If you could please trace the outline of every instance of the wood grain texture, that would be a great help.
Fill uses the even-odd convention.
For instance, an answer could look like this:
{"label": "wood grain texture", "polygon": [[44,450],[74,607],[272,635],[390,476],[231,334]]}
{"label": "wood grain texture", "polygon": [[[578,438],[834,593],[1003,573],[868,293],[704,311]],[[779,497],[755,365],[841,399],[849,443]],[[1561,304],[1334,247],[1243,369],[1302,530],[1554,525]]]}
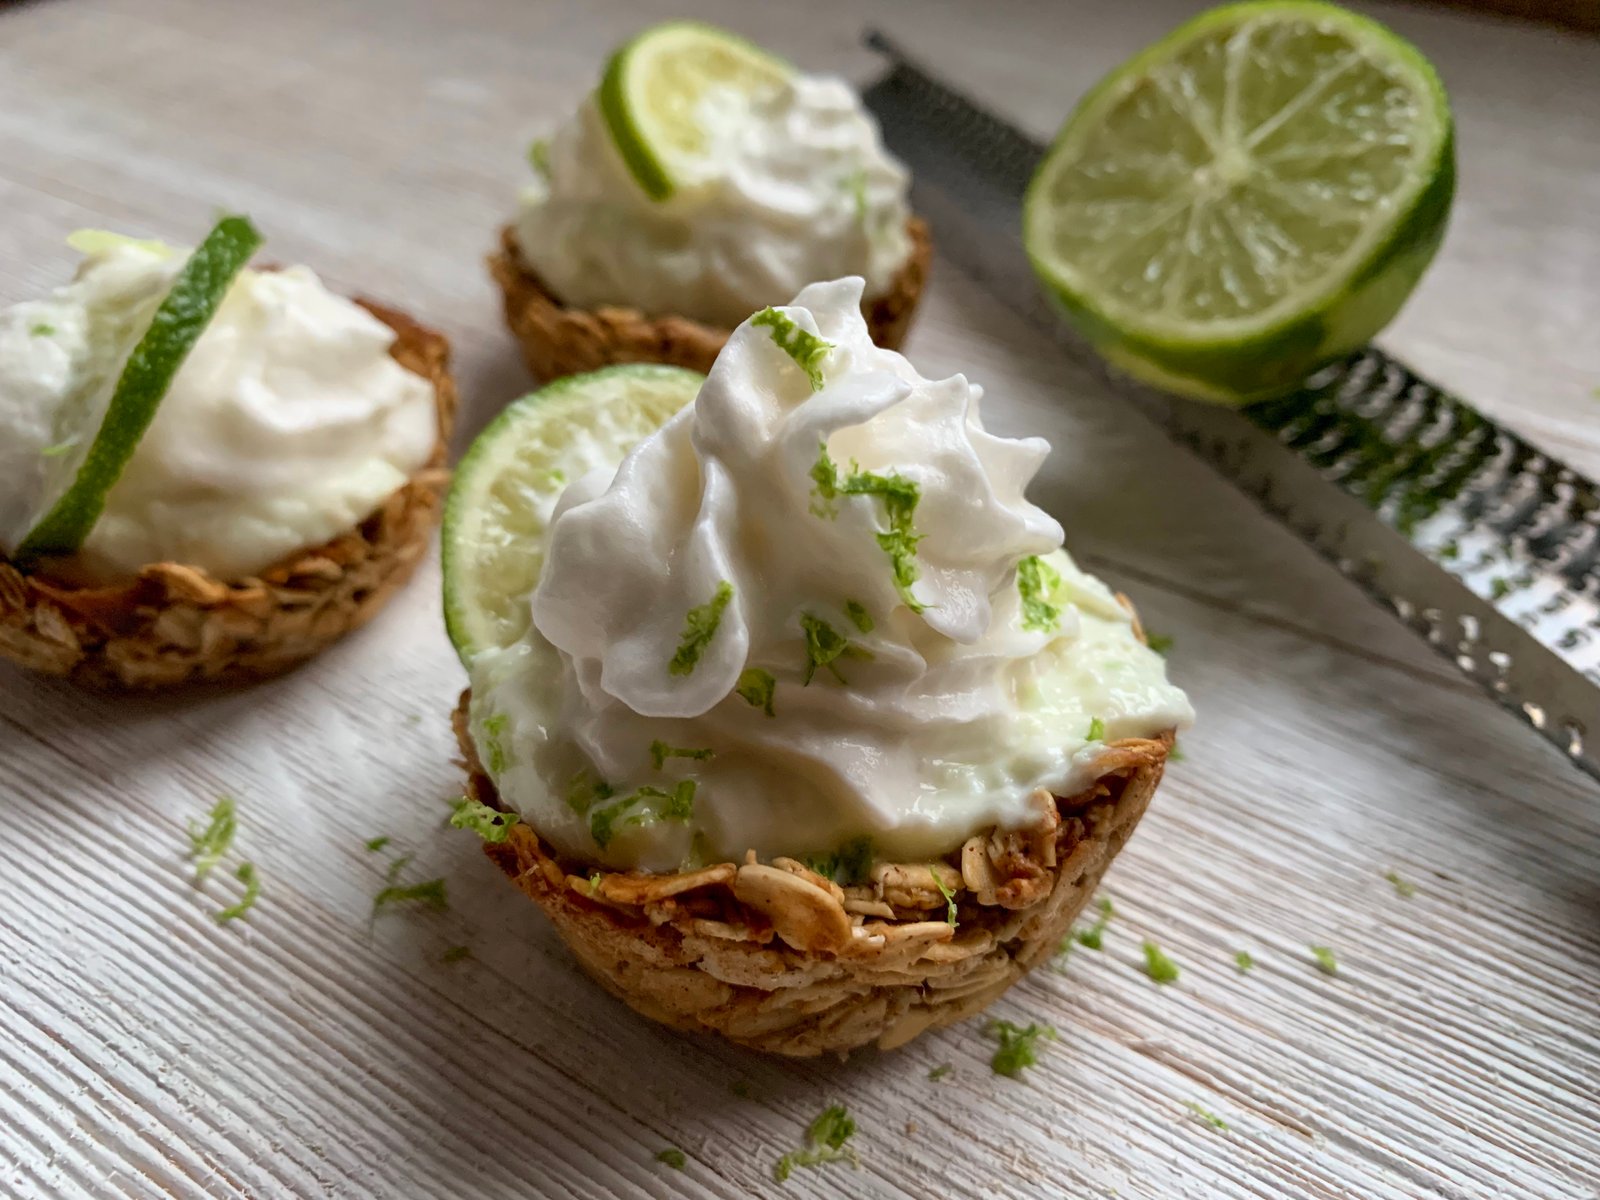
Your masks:
{"label": "wood grain texture", "polygon": [[[583,979],[542,921],[442,819],[459,785],[446,718],[463,678],[443,637],[432,565],[368,629],[294,675],[247,690],[159,700],[102,698],[0,672],[0,1194],[11,1196],[749,1197],[775,1193],[770,1166],[828,1101],[845,1100],[859,1121],[862,1168],[796,1172],[786,1196],[1594,1200],[1600,1185],[1600,797],[1550,751],[1203,467],[1126,422],[1092,376],[1037,340],[948,264],[939,264],[909,351],[927,374],[961,370],[987,387],[986,413],[1004,432],[1043,432],[1058,447],[1036,490],[1085,562],[1134,594],[1152,629],[1177,636],[1172,665],[1202,714],[1153,810],[1105,885],[1119,911],[1104,944],[1018,986],[998,1015],[1052,1021],[1062,1035],[1021,1083],[989,1073],[989,1044],[971,1024],[847,1064],[774,1062],[646,1025]],[[267,233],[272,258],[311,263],[333,283],[405,306],[456,340],[467,437],[527,383],[481,263],[512,204],[526,142],[569,107],[620,35],[682,6],[418,0],[53,0],[0,11],[0,303],[38,293],[69,269],[64,233],[83,224],[194,237],[218,205],[247,209]],[[1392,350],[1582,468],[1599,470],[1600,300],[1600,44],[1448,14],[1387,6],[1378,11],[1437,61],[1457,100],[1462,144],[1461,200],[1440,261],[1385,342]],[[876,20],[994,106],[1044,134],[1098,73],[1194,9],[1187,4],[815,0],[795,7],[708,2],[686,6],[768,41],[809,66],[867,75],[858,29]],[[239,853],[260,867],[263,898],[247,924],[215,925],[232,881],[190,885],[183,826],[223,792],[239,798]],[[362,849],[378,833],[417,855],[407,879],[447,878],[450,911],[369,913],[388,855]],[[1137,970],[1142,937],[1158,940],[1184,969],[1179,983],[1159,989]],[[1336,977],[1311,964],[1313,941],[1339,953]],[[681,1175],[652,1160],[668,1144],[689,1155]],[[1382,878],[1392,867],[1419,888],[1407,901]],[[1191,1115],[1192,1102],[1229,1122],[1221,1133]]]}

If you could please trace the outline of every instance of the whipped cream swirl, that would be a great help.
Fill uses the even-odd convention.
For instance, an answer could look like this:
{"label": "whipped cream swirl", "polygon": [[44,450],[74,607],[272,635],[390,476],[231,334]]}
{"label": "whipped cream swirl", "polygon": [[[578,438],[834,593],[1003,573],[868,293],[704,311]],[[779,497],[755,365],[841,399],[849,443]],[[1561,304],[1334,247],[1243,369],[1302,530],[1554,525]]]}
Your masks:
{"label": "whipped cream swirl", "polygon": [[765,305],[782,303],[810,281],[854,274],[866,277],[868,296],[884,294],[909,254],[907,172],[883,150],[876,123],[843,80],[797,74],[774,93],[755,98],[729,88],[709,88],[696,115],[708,141],[698,174],[664,202],[646,196],[622,160],[592,95],[550,140],[539,177],[523,193],[515,234],[522,258],[566,305],[588,308],[609,304],[631,306],[652,314],[678,314],[729,329]]}
{"label": "whipped cream swirl", "polygon": [[700,857],[823,853],[865,836],[882,855],[944,854],[978,830],[1029,823],[1028,795],[1040,786],[1067,795],[1089,783],[1102,737],[1149,736],[1188,722],[1193,714],[1114,596],[1065,557],[1060,525],[1023,496],[1049,448],[1042,439],[1001,439],[982,428],[979,389],[962,376],[925,380],[902,355],[873,346],[860,313],[861,279],[807,286],[789,307],[761,314],[736,330],[696,399],[620,463],[575,480],[556,508],[526,641],[474,664],[474,731],[504,797],[564,852],[614,865],[666,870]]}
{"label": "whipped cream swirl", "polygon": [[[242,271],[183,364],[71,567],[89,579],[112,579],[164,560],[200,567],[223,579],[241,578],[358,525],[430,457],[437,442],[436,398],[431,384],[390,357],[395,332],[365,309],[331,292],[304,266],[280,271]],[[188,254],[160,244],[94,233],[74,237],[87,255],[74,281],[44,298],[0,310],[0,548],[15,549],[55,480],[54,471],[74,468],[78,442],[92,437],[121,369]]]}

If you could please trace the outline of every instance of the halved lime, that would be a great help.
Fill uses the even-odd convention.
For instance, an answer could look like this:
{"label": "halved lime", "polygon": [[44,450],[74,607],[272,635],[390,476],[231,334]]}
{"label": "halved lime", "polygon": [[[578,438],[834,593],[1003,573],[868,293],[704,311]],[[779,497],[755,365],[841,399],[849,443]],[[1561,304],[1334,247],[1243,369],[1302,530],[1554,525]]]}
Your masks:
{"label": "halved lime", "polygon": [[705,378],[694,371],[654,364],[631,364],[565,377],[513,403],[482,431],[459,464],[445,505],[442,540],[444,608],[448,634],[465,666],[481,651],[509,646],[525,635],[530,622],[529,601],[543,564],[545,537],[554,507],[568,483],[599,467],[615,467],[629,451],[695,397]]}
{"label": "halved lime", "polygon": [[[68,463],[55,481],[63,490],[41,503],[43,514],[21,541],[13,558],[23,564],[44,555],[77,551],[101,514],[108,493],[122,473],[186,357],[217,310],[233,281],[263,240],[246,217],[224,216],[187,259],[131,352],[95,430],[55,429],[59,441],[88,446],[80,460]],[[87,403],[74,410],[90,420],[101,411]],[[94,247],[80,239],[77,244],[90,251]]]}
{"label": "halved lime", "polygon": [[1414,48],[1372,20],[1315,0],[1269,0],[1228,5],[1201,15],[1117,69],[1084,97],[1059,134],[1030,185],[1023,211],[1024,240],[1037,272],[1100,352],[1127,372],[1169,390],[1226,403],[1241,403],[1294,388],[1316,367],[1362,345],[1395,316],[1441,241],[1454,188],[1453,125],[1444,88],[1431,66]]}
{"label": "halved lime", "polygon": [[698,173],[696,166],[710,147],[702,120],[701,103],[709,91],[719,88],[754,97],[772,93],[794,74],[792,66],[729,32],[701,23],[683,21],[660,24],[641,32],[617,51],[607,65],[597,95],[600,110],[623,159],[643,190],[654,200],[665,200]]}

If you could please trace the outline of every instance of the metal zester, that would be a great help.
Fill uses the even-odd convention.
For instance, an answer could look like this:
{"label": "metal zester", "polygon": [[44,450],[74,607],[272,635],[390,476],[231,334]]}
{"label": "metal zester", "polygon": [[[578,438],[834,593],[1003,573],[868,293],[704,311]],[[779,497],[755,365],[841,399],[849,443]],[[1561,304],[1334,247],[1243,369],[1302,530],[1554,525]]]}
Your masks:
{"label": "metal zester", "polygon": [[[1585,738],[1600,722],[1600,488],[1375,349],[1369,348],[1311,377],[1300,394],[1237,411],[1171,398],[1112,374],[1106,377],[1137,409],[1257,501],[1593,777],[1600,778],[1600,762]],[[1021,246],[1020,202],[1044,147],[932,77],[881,33],[865,40],[890,61],[890,70],[863,95],[880,121],[887,146],[914,172],[917,206],[935,227],[940,251],[1082,361],[1099,361],[1044,298]]]}

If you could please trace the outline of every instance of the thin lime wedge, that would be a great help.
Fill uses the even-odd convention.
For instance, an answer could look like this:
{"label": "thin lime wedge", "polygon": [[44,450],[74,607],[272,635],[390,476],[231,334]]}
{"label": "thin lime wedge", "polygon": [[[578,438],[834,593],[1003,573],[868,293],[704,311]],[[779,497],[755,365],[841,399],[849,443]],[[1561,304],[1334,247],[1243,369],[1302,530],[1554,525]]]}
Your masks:
{"label": "thin lime wedge", "polygon": [[185,262],[122,369],[97,431],[58,430],[88,443],[88,449],[64,490],[44,507],[44,515],[23,538],[13,558],[23,564],[44,555],[72,553],[80,546],[101,514],[108,493],[131,458],[183,362],[220,305],[230,286],[263,239],[246,217],[224,216]]}
{"label": "thin lime wedge", "polygon": [[1362,345],[1391,320],[1416,284],[1442,238],[1454,189],[1453,125],[1445,92],[1434,70],[1414,48],[1372,20],[1316,0],[1271,0],[1222,6],[1198,17],[1114,71],[1081,100],[1032,180],[1024,207],[1024,240],[1037,272],[1098,349],[1114,364],[1156,385],[1200,398],[1239,403],[1291,389],[1316,367]]}
{"label": "thin lime wedge", "polygon": [[719,88],[755,98],[773,92],[794,74],[789,64],[737,36],[705,24],[683,21],[660,24],[640,33],[614,53],[605,70],[597,95],[598,105],[620,154],[641,188],[655,201],[665,200],[697,174],[696,165],[710,149],[702,119],[701,103],[709,91]]}
{"label": "thin lime wedge", "polygon": [[447,632],[465,666],[481,651],[509,646],[525,635],[531,620],[528,601],[539,579],[551,515],[567,484],[597,468],[614,468],[631,450],[695,397],[705,377],[691,371],[655,364],[629,364],[563,378],[513,403],[481,432],[457,468],[444,510],[442,545],[444,607]]}

